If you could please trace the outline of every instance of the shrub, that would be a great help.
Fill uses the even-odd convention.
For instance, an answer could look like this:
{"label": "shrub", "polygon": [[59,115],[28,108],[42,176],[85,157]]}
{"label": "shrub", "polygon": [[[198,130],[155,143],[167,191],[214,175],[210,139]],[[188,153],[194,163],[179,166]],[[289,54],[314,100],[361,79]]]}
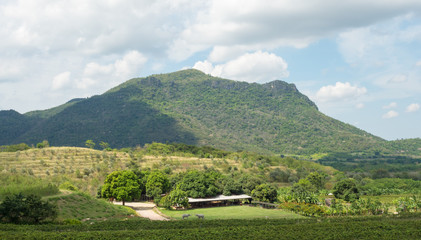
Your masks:
{"label": "shrub", "polygon": [[323,206],[315,205],[317,204],[301,203],[290,202],[286,202],[279,205],[279,208],[284,209],[286,209],[305,216],[323,216],[326,214],[326,210]]}
{"label": "shrub", "polygon": [[47,202],[43,202],[39,196],[33,195],[28,195],[26,196],[20,193],[6,198],[0,205],[0,219],[5,222],[16,223],[38,223],[42,221],[47,219],[54,220],[57,216],[57,211],[56,206]]}
{"label": "shrub", "polygon": [[61,189],[63,189],[73,191],[77,191],[78,189],[78,188],[68,181],[64,182],[58,187]]}
{"label": "shrub", "polygon": [[333,189],[333,193],[335,196],[337,198],[352,202],[358,199],[359,199],[359,190],[356,185],[355,180],[351,179],[344,179],[336,183]]}

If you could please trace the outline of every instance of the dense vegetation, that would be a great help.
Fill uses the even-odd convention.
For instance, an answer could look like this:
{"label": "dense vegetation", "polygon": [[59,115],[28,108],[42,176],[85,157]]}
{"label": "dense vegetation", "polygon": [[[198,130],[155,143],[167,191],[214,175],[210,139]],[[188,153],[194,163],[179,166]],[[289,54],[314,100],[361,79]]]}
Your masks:
{"label": "dense vegetation", "polygon": [[317,160],[318,163],[334,167],[334,168],[352,175],[362,175],[366,177],[370,177],[375,179],[382,178],[387,178],[391,177],[408,179],[421,180],[421,159],[420,155],[416,155],[384,154],[379,152],[369,153],[350,153],[342,152],[340,153],[332,153]]}
{"label": "dense vegetation", "polygon": [[34,239],[132,239],[277,239],[281,238],[290,239],[395,239],[421,239],[421,219],[419,215],[392,217],[336,218],[299,220],[265,219],[243,220],[236,219],[228,220],[186,221],[152,222],[147,220],[133,219],[121,221],[112,221],[100,222],[90,225],[86,224],[78,225],[40,225],[36,226],[0,224],[0,238],[7,239],[29,238]]}
{"label": "dense vegetation", "polygon": [[[32,148],[24,151],[0,152],[0,170],[4,177],[18,174],[28,176],[27,182],[37,183],[36,178],[46,179],[43,185],[48,186],[48,181],[57,186],[69,180],[79,190],[96,195],[98,188],[104,181],[107,175],[113,171],[126,169],[159,170],[173,174],[195,169],[200,170],[213,169],[225,174],[232,174],[236,176],[247,174],[252,175],[261,181],[277,184],[287,184],[295,182],[304,177],[310,172],[315,171],[324,172],[329,175],[333,175],[336,170],[310,161],[298,160],[292,157],[270,156],[247,152],[229,152],[207,147],[198,147],[182,144],[169,144],[153,143],[140,148],[128,148],[110,151],[100,151],[86,148],[60,147]],[[5,184],[9,185],[12,181],[2,179]]]}
{"label": "dense vegetation", "polygon": [[414,151],[419,151],[419,141],[414,144],[404,144],[396,143],[392,148],[388,142],[356,128],[326,116],[319,112],[313,102],[299,92],[294,85],[279,81],[262,84],[251,84],[212,77],[193,69],[167,74],[154,75],[149,77],[130,80],[102,95],[84,99],[78,99],[53,109],[28,113],[24,115],[11,111],[0,111],[0,122],[5,123],[0,126],[0,144],[14,144],[25,142],[30,145],[47,139],[54,146],[83,146],[87,138],[97,142],[103,141],[109,143],[111,147],[124,147],[140,145],[153,142],[181,142],[189,144],[214,146],[226,150],[246,150],[254,152],[287,154],[292,153],[306,154],[339,151],[373,151],[378,150],[389,151],[407,147]]}
{"label": "dense vegetation", "polygon": [[39,223],[47,219],[52,220],[56,219],[57,214],[57,210],[55,205],[41,200],[41,197],[33,194],[29,195],[24,195],[20,193],[11,196],[7,196],[0,205],[0,222],[13,223]]}

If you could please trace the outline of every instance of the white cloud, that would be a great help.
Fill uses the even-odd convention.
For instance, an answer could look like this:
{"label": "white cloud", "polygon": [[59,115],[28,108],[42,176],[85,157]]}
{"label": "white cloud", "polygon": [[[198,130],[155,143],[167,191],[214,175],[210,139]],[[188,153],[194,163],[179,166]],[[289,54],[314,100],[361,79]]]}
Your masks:
{"label": "white cloud", "polygon": [[405,75],[401,74],[400,75],[396,75],[391,77],[388,82],[393,84],[394,83],[403,83],[407,81],[408,79],[409,78]]}
{"label": "white cloud", "polygon": [[397,107],[397,103],[396,102],[392,102],[388,105],[383,106],[383,109],[387,109],[396,108]]}
{"label": "white cloud", "polygon": [[147,58],[140,53],[136,51],[130,51],[130,52],[126,54],[123,58],[118,60],[114,63],[115,71],[114,75],[116,76],[124,79],[130,77],[137,77],[140,71],[140,68],[146,63],[147,59]]}
{"label": "white cloud", "polygon": [[87,76],[93,76],[105,74],[110,74],[113,70],[113,65],[111,64],[105,65],[101,65],[95,62],[91,62],[87,64],[84,70],[84,75]]}
{"label": "white cloud", "polygon": [[55,90],[61,89],[67,87],[71,82],[70,77],[71,73],[67,71],[62,73],[61,73],[57,75],[53,78],[52,85],[52,89]]}
{"label": "white cloud", "polygon": [[195,64],[193,68],[200,70],[211,75],[236,80],[262,83],[284,78],[288,77],[289,73],[287,69],[288,65],[282,58],[272,53],[258,51],[253,53],[247,53],[223,64],[215,65],[208,61],[200,61]]}
{"label": "white cloud", "polygon": [[410,113],[411,112],[415,112],[419,110],[420,109],[420,105],[417,103],[414,103],[410,104],[408,107],[407,105],[406,112]]}
{"label": "white cloud", "polygon": [[361,87],[353,86],[348,82],[344,83],[340,82],[337,82],[334,86],[332,85],[325,86],[319,89],[319,90],[316,94],[316,99],[321,102],[341,101],[345,100],[356,99],[361,96],[367,93],[367,89],[365,87]]}
{"label": "white cloud", "polygon": [[392,111],[389,111],[381,117],[385,118],[383,119],[388,119],[393,118],[399,116],[399,113],[395,111],[391,110]]}
{"label": "white cloud", "polygon": [[[385,2],[381,0],[372,0],[368,5],[366,1],[359,0],[355,1],[332,1],[328,0],[308,1],[297,1],[289,0],[279,1],[273,0],[262,2],[257,0],[243,1],[237,0],[231,1],[215,0],[210,2],[209,7],[202,10],[195,20],[190,22],[173,43],[171,49],[176,50],[188,45],[192,49],[196,46],[201,50],[215,46],[235,47],[239,45],[249,47],[248,50],[257,50],[253,47],[257,44],[265,46],[264,50],[270,50],[275,47],[284,46],[290,46],[298,48],[302,48],[323,37],[330,36],[345,30],[367,26],[388,19],[421,9],[421,3],[411,0]],[[186,52],[185,58],[189,57],[188,52]]]}
{"label": "white cloud", "polygon": [[421,61],[417,61],[419,62],[415,62],[417,63],[415,64],[417,67],[421,67]]}
{"label": "white cloud", "polygon": [[365,107],[366,106],[362,103],[358,103],[356,106],[357,109],[361,109]]}

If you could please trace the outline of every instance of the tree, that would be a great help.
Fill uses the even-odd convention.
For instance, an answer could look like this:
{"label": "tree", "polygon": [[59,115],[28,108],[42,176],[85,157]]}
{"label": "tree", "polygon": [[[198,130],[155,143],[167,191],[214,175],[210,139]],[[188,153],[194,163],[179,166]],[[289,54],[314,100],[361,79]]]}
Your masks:
{"label": "tree", "polygon": [[93,140],[86,140],[85,145],[87,147],[93,149],[95,146],[96,145],[94,141],[93,143]]}
{"label": "tree", "polygon": [[43,140],[41,143],[37,143],[36,147],[39,148],[44,148],[49,147],[49,142],[47,140]]}
{"label": "tree", "polygon": [[158,197],[162,194],[167,192],[170,188],[170,183],[168,178],[166,175],[159,171],[155,171],[149,174],[146,185],[146,195],[150,197],[154,197],[154,198]]}
{"label": "tree", "polygon": [[275,188],[272,186],[268,184],[260,184],[262,185],[258,185],[251,193],[253,198],[259,201],[267,202],[271,202],[272,203],[276,200],[277,196],[277,192]]}
{"label": "tree", "polygon": [[102,149],[107,150],[111,150],[110,147],[109,143],[101,141],[99,144],[100,145]]}
{"label": "tree", "polygon": [[56,206],[48,202],[41,201],[41,197],[34,195],[28,195],[26,196],[20,193],[7,197],[0,205],[0,219],[6,222],[17,223],[38,223],[42,221],[47,219],[54,220],[57,216],[57,211]]}
{"label": "tree", "polygon": [[314,186],[309,180],[305,179],[301,179],[296,183],[292,186],[291,191],[292,198],[297,202],[313,203],[316,201],[317,203],[317,201],[313,196],[316,189]]}
{"label": "tree", "polygon": [[183,177],[179,184],[180,189],[187,192],[188,196],[195,198],[202,198],[207,197],[214,196],[221,193],[223,191],[217,187],[217,182],[222,176],[220,173],[214,170],[201,171],[195,170],[191,170],[186,173]]}
{"label": "tree", "polygon": [[185,209],[188,205],[188,197],[186,192],[178,188],[169,193],[168,195],[161,199],[160,204],[162,206],[168,209],[172,207],[170,206],[185,207]]}
{"label": "tree", "polygon": [[327,180],[328,175],[324,173],[315,172],[311,172],[306,178],[315,188],[318,191],[324,188],[324,186]]}
{"label": "tree", "polygon": [[359,189],[358,189],[354,179],[344,179],[340,181],[335,184],[333,189],[333,193],[336,198],[343,199],[346,201],[353,201],[359,199]]}
{"label": "tree", "polygon": [[141,183],[136,174],[128,170],[122,171],[115,171],[108,175],[104,182],[101,193],[103,197],[111,198],[115,198],[117,200],[122,201],[123,205],[125,205],[125,201],[129,201],[135,198],[139,198],[141,194]]}

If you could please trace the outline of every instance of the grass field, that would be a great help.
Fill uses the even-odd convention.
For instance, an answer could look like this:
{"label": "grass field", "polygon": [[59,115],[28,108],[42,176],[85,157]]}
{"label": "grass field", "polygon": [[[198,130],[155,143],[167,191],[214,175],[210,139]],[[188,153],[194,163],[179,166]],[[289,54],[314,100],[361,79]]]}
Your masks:
{"label": "grass field", "polygon": [[161,208],[160,211],[167,216],[173,219],[182,219],[182,214],[188,214],[192,215],[187,220],[199,220],[194,214],[204,214],[206,219],[212,220],[213,219],[255,219],[259,218],[270,219],[304,219],[305,217],[291,212],[279,209],[266,209],[258,207],[242,206],[230,206],[226,207],[202,208],[195,209],[181,210],[169,210]]}

